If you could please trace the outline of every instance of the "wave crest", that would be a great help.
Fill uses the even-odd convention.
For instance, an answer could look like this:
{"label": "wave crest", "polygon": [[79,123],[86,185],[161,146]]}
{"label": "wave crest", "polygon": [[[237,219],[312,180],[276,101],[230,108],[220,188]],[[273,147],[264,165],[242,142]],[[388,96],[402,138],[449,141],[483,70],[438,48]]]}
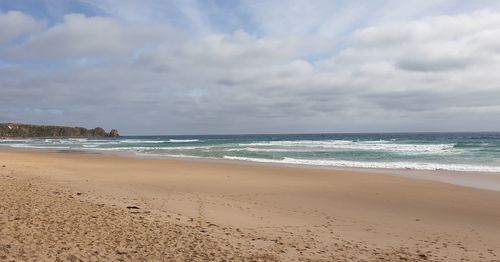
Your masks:
{"label": "wave crest", "polygon": [[198,139],[169,139],[168,142],[177,143],[195,142],[197,142],[200,140]]}
{"label": "wave crest", "polygon": [[239,144],[239,146],[258,147],[263,147],[267,148],[274,147],[280,148],[311,149],[349,150],[378,151],[405,153],[450,153],[458,150],[454,148],[454,144],[411,144],[395,143],[392,141],[379,140],[381,141],[359,141],[337,140],[326,140],[322,141],[308,140],[303,140],[301,141],[279,141],[259,142],[243,144]]}
{"label": "wave crest", "polygon": [[223,159],[234,160],[268,163],[293,164],[298,165],[330,166],[335,167],[358,168],[401,169],[428,170],[439,170],[458,171],[481,172],[500,172],[500,167],[484,166],[460,164],[443,164],[425,163],[395,162],[365,162],[355,161],[333,160],[313,160],[289,158],[277,159],[272,159],[250,158],[246,157],[224,156]]}

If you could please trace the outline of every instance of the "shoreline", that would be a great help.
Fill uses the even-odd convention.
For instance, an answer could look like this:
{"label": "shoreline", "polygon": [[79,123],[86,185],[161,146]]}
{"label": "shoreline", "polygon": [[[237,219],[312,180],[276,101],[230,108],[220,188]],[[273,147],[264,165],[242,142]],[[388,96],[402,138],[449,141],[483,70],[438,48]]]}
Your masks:
{"label": "shoreline", "polygon": [[[156,239],[161,234],[172,236],[164,243],[156,243],[154,247],[188,245],[193,242],[204,244],[200,248],[173,250],[173,254],[183,259],[194,249],[206,261],[233,257],[239,260],[286,261],[325,260],[329,261],[402,260],[416,261],[481,260],[496,261],[500,252],[500,192],[456,186],[449,184],[355,171],[230,163],[125,158],[121,156],[15,150],[0,150],[0,203],[0,222],[5,225],[0,242],[0,256],[16,257],[22,249],[37,258],[58,256],[56,251],[75,245],[81,249],[67,253],[88,260],[91,252],[83,243],[94,243],[102,259],[115,259],[129,255],[131,259],[158,259],[166,255],[141,248],[151,239]],[[70,232],[92,232],[86,220],[99,220],[99,235],[62,235],[58,225],[63,225]],[[130,242],[114,239],[131,234],[135,240]],[[125,250],[107,249],[119,241]],[[157,228],[175,228],[176,236]],[[109,231],[118,229],[120,234],[110,236]],[[41,249],[31,243],[42,242]],[[15,236],[30,233],[30,238]],[[82,220],[88,213],[93,216]]]}
{"label": "shoreline", "polygon": [[493,145],[500,134],[493,133],[491,137],[485,137],[483,133],[440,132],[439,135],[425,135],[418,133],[394,133],[399,135],[389,137],[385,134],[352,134],[352,136],[339,136],[339,134],[319,135],[311,134],[291,135],[281,134],[276,136],[272,135],[196,136],[181,136],[180,138],[172,136],[125,136],[115,140],[90,140],[84,139],[78,142],[64,141],[38,141],[1,144],[15,148],[66,150],[99,151],[111,154],[122,155],[131,155],[135,157],[160,158],[196,158],[240,160],[258,163],[270,163],[315,166],[325,166],[339,168],[398,170],[446,171],[488,173],[500,173],[500,162],[498,162],[493,151],[489,157],[484,155],[483,151],[488,152],[490,144],[481,142],[485,139],[490,140]]}
{"label": "shoreline", "polygon": [[500,191],[500,172],[455,171],[449,170],[429,170],[407,169],[377,168],[349,167],[342,167],[286,163],[260,162],[230,159],[202,157],[180,156],[167,156],[139,155],[135,153],[114,151],[82,150],[64,149],[47,149],[0,147],[0,153],[2,150],[28,152],[48,152],[66,154],[84,154],[122,157],[134,159],[171,160],[188,162],[213,163],[221,163],[269,167],[278,167],[297,168],[341,171],[360,172],[381,175],[389,175],[411,179],[432,181],[459,186],[487,190]]}

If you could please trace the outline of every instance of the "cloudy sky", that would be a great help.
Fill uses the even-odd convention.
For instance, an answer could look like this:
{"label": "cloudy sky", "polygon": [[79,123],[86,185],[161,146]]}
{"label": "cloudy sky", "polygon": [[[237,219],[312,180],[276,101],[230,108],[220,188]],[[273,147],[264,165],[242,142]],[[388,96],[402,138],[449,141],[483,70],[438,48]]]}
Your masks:
{"label": "cloudy sky", "polygon": [[468,131],[500,131],[500,1],[429,0],[425,1],[374,0],[358,1],[335,0],[247,1],[201,1],[47,0],[0,0],[0,122],[46,123],[92,127],[117,128],[124,134],[196,134],[325,132]]}

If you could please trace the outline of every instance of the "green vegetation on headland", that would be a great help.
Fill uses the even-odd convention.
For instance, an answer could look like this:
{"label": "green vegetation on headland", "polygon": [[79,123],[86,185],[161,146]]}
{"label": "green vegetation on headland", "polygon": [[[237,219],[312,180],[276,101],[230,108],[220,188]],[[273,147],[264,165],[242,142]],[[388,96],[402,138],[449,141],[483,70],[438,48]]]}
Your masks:
{"label": "green vegetation on headland", "polygon": [[117,129],[112,129],[108,134],[103,128],[97,127],[93,129],[88,129],[81,127],[54,126],[46,125],[33,125],[27,124],[5,123],[0,123],[0,138],[11,137],[80,137],[115,137],[119,136]]}

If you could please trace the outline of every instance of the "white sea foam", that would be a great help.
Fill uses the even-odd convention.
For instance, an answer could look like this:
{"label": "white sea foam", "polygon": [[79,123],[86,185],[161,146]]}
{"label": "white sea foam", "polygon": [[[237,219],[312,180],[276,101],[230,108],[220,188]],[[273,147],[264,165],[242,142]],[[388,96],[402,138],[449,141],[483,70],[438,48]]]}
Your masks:
{"label": "white sea foam", "polygon": [[197,142],[200,140],[198,139],[169,139],[169,141],[167,142],[178,143],[193,142]]}
{"label": "white sea foam", "polygon": [[[259,162],[344,167],[377,168],[430,170],[474,171],[483,172],[500,172],[499,162],[482,165],[485,161],[478,162],[463,158],[464,162],[460,164],[450,164],[446,163],[450,161],[460,163],[461,155],[452,153],[467,152],[471,149],[456,149],[452,143],[432,144],[422,143],[418,144],[404,143],[400,141],[384,140],[364,141],[336,140],[269,141],[264,141],[249,143],[234,143],[203,145],[198,146],[184,143],[200,141],[196,139],[168,139],[154,138],[144,139],[136,138],[124,139],[93,139],[81,138],[63,139],[59,138],[47,139],[0,139],[0,146],[5,147],[43,149],[68,150],[74,149],[78,150],[120,152],[129,152],[149,156],[189,157],[218,158],[222,152],[233,152],[241,156],[225,156],[224,159],[230,159]],[[286,152],[311,152],[311,158],[319,155],[314,152],[335,152],[337,156],[344,151],[365,151],[373,153],[386,152],[393,152],[403,156],[397,158],[402,162],[391,162],[388,158],[383,162],[366,161],[361,158],[349,158],[354,161],[326,159],[300,159],[294,158],[297,154],[286,154]],[[282,155],[291,157],[280,159],[272,159],[244,157],[245,152],[253,152],[253,156],[260,152],[282,152]],[[426,163],[432,154],[442,154],[436,160],[443,159],[443,163]],[[417,154],[421,154],[425,157],[421,158]],[[202,151],[204,156],[199,156]],[[345,152],[352,156],[350,152]]]}
{"label": "white sea foam", "polygon": [[291,149],[273,148],[265,148],[247,147],[243,147],[241,148],[232,148],[226,149],[226,151],[235,152],[241,151],[258,152],[300,152],[305,150],[295,149]]}
{"label": "white sea foam", "polygon": [[86,140],[82,140],[80,141],[76,140],[64,139],[47,139],[43,140],[38,140],[34,141],[34,144],[47,144],[45,145],[60,144],[77,145],[85,143]]}
{"label": "white sea foam", "polygon": [[37,145],[19,144],[11,144],[8,146],[15,148],[24,148],[41,149],[71,149],[71,147],[67,146],[45,146]]}
{"label": "white sea foam", "polygon": [[150,153],[136,152],[135,154],[139,156],[152,157],[163,157],[182,158],[187,158],[206,159],[215,159],[217,158],[206,157],[194,156],[190,155],[178,154],[160,154]]}
{"label": "white sea foam", "polygon": [[134,146],[128,147],[100,147],[84,146],[85,149],[92,150],[112,151],[133,150],[137,150],[162,151],[166,151],[173,150],[171,151],[184,150],[206,149],[210,149],[216,146],[191,146],[169,147],[148,147],[142,146],[132,147]]}
{"label": "white sea foam", "polygon": [[8,145],[12,143],[28,143],[32,141],[31,139],[12,139],[0,138],[0,146],[1,144]]}
{"label": "white sea foam", "polygon": [[482,172],[500,172],[500,167],[457,164],[416,163],[404,162],[365,162],[355,161],[333,160],[311,160],[290,158],[278,159],[269,159],[253,158],[230,156],[223,156],[224,159],[245,161],[269,163],[293,164],[302,165],[326,166],[356,168],[372,168],[395,169],[433,170],[465,171]]}
{"label": "white sea foam", "polygon": [[160,140],[151,140],[133,139],[128,139],[124,140],[118,140],[119,143],[132,143],[143,144],[147,144],[164,143],[168,141]]}
{"label": "white sea foam", "polygon": [[285,148],[292,148],[299,149],[301,148],[311,150],[319,149],[342,150],[353,150],[376,151],[394,152],[403,153],[449,153],[458,151],[454,148],[454,144],[406,144],[394,143],[390,141],[381,140],[379,141],[358,141],[336,140],[326,140],[322,141],[306,140],[300,141],[279,141],[259,142],[244,144],[239,144],[240,146],[261,147],[269,149],[270,147]]}
{"label": "white sea foam", "polygon": [[81,146],[86,147],[97,147],[105,145],[116,145],[120,144],[120,142],[114,141],[110,142],[93,142],[85,143],[81,144]]}

